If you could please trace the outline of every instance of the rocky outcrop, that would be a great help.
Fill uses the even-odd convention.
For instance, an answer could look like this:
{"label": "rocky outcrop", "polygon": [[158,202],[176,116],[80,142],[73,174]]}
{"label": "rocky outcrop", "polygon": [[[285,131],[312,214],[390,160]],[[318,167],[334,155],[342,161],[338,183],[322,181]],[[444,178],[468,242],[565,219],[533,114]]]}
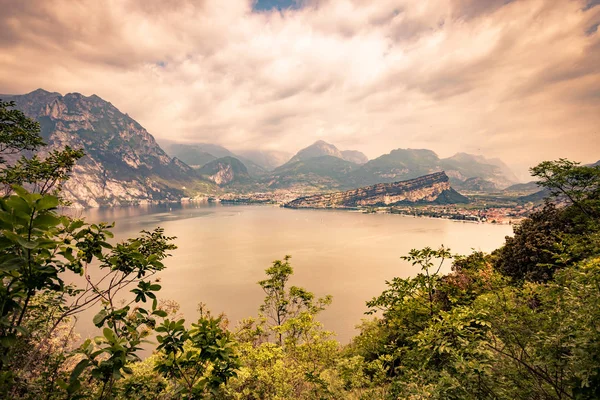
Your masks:
{"label": "rocky outcrop", "polygon": [[205,177],[220,186],[228,185],[234,182],[247,182],[250,178],[248,171],[245,165],[237,159],[233,157],[223,157],[212,161],[203,166],[198,172]]}
{"label": "rocky outcrop", "polygon": [[436,173],[405,181],[390,183],[383,183],[357,189],[327,194],[303,197],[289,202],[285,206],[291,208],[348,208],[382,206],[391,206],[400,204],[421,203],[465,203],[469,200],[451,188],[448,176],[443,172]]}
{"label": "rocky outcrop", "polygon": [[77,207],[90,207],[119,205],[158,201],[176,201],[184,196],[184,186],[191,181],[199,179],[194,170],[180,160],[169,157],[156,142],[153,136],[149,133],[137,122],[108,102],[95,95],[87,97],[77,93],[71,93],[64,96],[39,89],[29,94],[13,96],[0,95],[1,99],[16,101],[16,106],[30,117],[39,121],[43,138],[48,145],[39,151],[42,157],[50,151],[68,146],[77,149],[83,149],[86,155],[76,164],[71,178],[64,186],[63,196]]}

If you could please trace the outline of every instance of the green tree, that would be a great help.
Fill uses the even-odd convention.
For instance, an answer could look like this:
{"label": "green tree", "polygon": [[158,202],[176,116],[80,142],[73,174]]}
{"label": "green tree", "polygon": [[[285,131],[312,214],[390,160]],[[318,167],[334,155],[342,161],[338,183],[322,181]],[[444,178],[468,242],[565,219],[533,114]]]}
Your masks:
{"label": "green tree", "polygon": [[578,163],[564,159],[560,159],[556,161],[545,161],[530,169],[532,176],[539,178],[539,185],[548,189],[554,197],[565,198],[576,207],[584,214],[589,217],[594,217],[598,215],[598,207],[600,199],[600,166],[582,166]]}
{"label": "green tree", "polygon": [[324,310],[327,305],[331,304],[332,297],[328,295],[322,298],[315,299],[314,294],[302,288],[295,286],[287,287],[289,279],[293,273],[293,269],[289,261],[292,256],[286,255],[283,260],[278,260],[274,261],[272,266],[265,271],[268,278],[259,282],[258,283],[266,294],[263,305],[260,306],[260,313],[266,320],[268,326],[276,333],[278,344],[282,345],[285,337],[288,336],[296,337],[302,334],[302,330],[287,330],[285,334],[281,328],[286,322],[292,319],[297,318],[304,313],[315,315]]}
{"label": "green tree", "polygon": [[[112,246],[107,240],[113,237],[108,224],[87,224],[82,220],[70,218],[58,213],[60,184],[66,180],[77,159],[84,153],[67,148],[60,151],[53,151],[44,161],[36,155],[28,159],[24,153],[11,167],[2,156],[0,160],[5,165],[0,174],[0,182],[11,187],[0,200],[0,394],[4,397],[16,398],[42,391],[49,397],[62,391],[70,398],[90,395],[96,398],[113,397],[115,381],[128,373],[142,342],[166,313],[157,307],[155,292],[161,287],[150,277],[164,268],[162,261],[175,247],[159,227],[151,232],[143,231],[139,237]],[[39,134],[39,125],[14,108],[14,103],[0,102],[0,156],[35,151],[44,145]],[[72,318],[100,303],[103,309],[93,319],[97,327],[104,327],[102,336],[84,343],[76,352],[72,353]],[[83,276],[86,282],[83,287],[67,286],[64,280],[70,273]],[[133,299],[123,305],[116,301],[118,294],[132,286]],[[95,383],[81,387],[82,378]],[[142,305],[149,300],[153,301],[151,309]],[[81,360],[75,365],[68,367],[75,359]],[[30,191],[15,183],[26,185]],[[60,334],[66,327],[69,332]],[[41,299],[47,300],[43,307]]]}
{"label": "green tree", "polygon": [[[16,194],[0,200],[0,329],[0,370],[5,382],[10,382],[15,371],[29,371],[41,348],[45,346],[62,322],[99,303],[104,304],[103,311],[94,318],[94,323],[100,327],[107,323],[104,336],[114,346],[118,342],[124,350],[122,362],[113,361],[110,374],[104,369],[102,377],[110,386],[112,381],[133,357],[142,336],[136,329],[142,324],[153,328],[155,322],[142,307],[136,306],[133,320],[129,314],[133,304],[144,303],[148,298],[155,299],[154,292],[160,289],[160,285],[153,284],[148,278],[165,267],[161,262],[174,247],[160,229],[150,232],[142,232],[141,236],[113,246],[106,242],[106,238],[112,236],[106,225],[89,224],[58,214],[56,210],[60,200],[55,196],[30,193],[15,185]],[[27,341],[33,336],[24,325],[32,311],[31,302],[39,294],[50,295],[57,300],[57,305],[46,318],[45,337],[39,338],[26,356],[17,357],[14,351],[16,342]],[[136,297],[123,307],[118,307],[114,296],[130,285],[138,286],[132,291]],[[64,278],[68,272],[84,276],[87,284],[85,288],[76,288],[65,285]],[[104,273],[100,278],[92,279],[90,269],[94,262],[99,264],[98,269]],[[71,379],[70,392],[78,389],[76,373]],[[117,354],[116,347],[95,354],[92,359],[103,353],[112,352],[111,357]],[[152,315],[161,314],[153,304]],[[91,366],[94,362],[81,364],[80,368]],[[83,346],[91,351],[90,342]],[[10,390],[9,384],[3,389]]]}
{"label": "green tree", "polygon": [[158,344],[157,349],[163,356],[156,361],[155,370],[168,379],[172,380],[175,386],[174,393],[184,399],[200,399],[215,396],[224,384],[232,377],[237,375],[236,371],[239,366],[238,356],[235,352],[235,342],[230,333],[222,325],[222,317],[213,318],[210,314],[202,317],[187,330],[183,319],[176,321],[167,320],[156,328]]}
{"label": "green tree", "polygon": [[546,282],[551,279],[555,271],[559,266],[554,262],[558,250],[557,245],[561,242],[563,235],[573,232],[575,228],[570,220],[565,217],[564,210],[558,208],[552,204],[547,204],[544,208],[531,214],[529,218],[514,227],[514,235],[506,237],[504,246],[494,252],[496,269],[505,275],[517,281],[525,280],[539,282]]}
{"label": "green tree", "polygon": [[[61,184],[67,180],[75,164],[84,154],[82,150],[77,150],[67,147],[63,150],[52,150],[44,160],[36,154],[29,156],[30,152],[39,150],[45,145],[40,135],[40,128],[39,123],[30,119],[22,112],[15,108],[15,102],[4,102],[0,100],[0,163],[3,167],[0,171],[0,184],[4,185],[4,195],[10,195],[13,185],[25,186],[32,192],[44,194],[49,193],[54,190],[54,194],[58,193]],[[7,155],[21,155],[18,159],[9,166],[5,157]]]}
{"label": "green tree", "polygon": [[15,102],[5,102],[0,99],[0,164],[6,163],[5,155],[16,154],[26,151],[34,151],[44,145],[40,133],[40,128],[39,123],[30,119],[15,107]]}
{"label": "green tree", "polygon": [[331,296],[316,299],[314,294],[303,288],[288,285],[293,272],[290,262],[290,256],[286,256],[283,260],[276,260],[271,267],[266,269],[267,279],[258,282],[265,292],[265,299],[259,310],[259,318],[243,320],[234,334],[239,341],[239,347],[241,367],[237,377],[230,380],[223,394],[235,399],[331,399],[340,397],[340,392],[335,389],[342,386],[335,370],[339,357],[339,343],[331,338],[333,334],[325,330],[315,317],[332,301]]}

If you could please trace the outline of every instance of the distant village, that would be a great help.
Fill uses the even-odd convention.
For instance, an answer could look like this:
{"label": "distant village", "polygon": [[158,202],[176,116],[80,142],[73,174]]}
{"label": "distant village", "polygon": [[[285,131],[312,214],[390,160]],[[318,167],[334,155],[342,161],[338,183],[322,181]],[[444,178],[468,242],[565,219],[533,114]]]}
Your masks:
{"label": "distant village", "polygon": [[[486,203],[474,197],[474,201],[468,205],[462,204],[443,205],[429,204],[411,204],[375,207],[359,207],[353,209],[365,213],[385,213],[419,217],[439,218],[469,222],[503,224],[514,224],[529,216],[533,212],[540,208],[540,204],[531,202],[523,204],[505,201],[506,204],[499,206],[490,206]],[[262,192],[242,194],[229,193],[218,196],[210,197],[184,198],[183,202],[190,201],[195,202],[200,201],[204,202],[228,204],[270,204],[283,206],[296,198],[307,195],[307,193],[285,190],[270,192]]]}

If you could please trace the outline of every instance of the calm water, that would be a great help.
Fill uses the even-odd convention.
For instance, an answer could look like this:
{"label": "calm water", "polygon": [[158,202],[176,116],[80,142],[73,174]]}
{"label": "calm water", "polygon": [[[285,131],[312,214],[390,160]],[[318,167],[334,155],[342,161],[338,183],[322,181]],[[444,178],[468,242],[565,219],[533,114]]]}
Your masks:
{"label": "calm water", "polygon": [[[416,274],[418,269],[399,259],[412,248],[435,247],[443,244],[456,253],[467,254],[472,249],[490,251],[501,245],[505,236],[513,233],[510,226],[468,223],[385,214],[365,214],[343,211],[285,209],[273,206],[164,205],[88,210],[77,213],[91,222],[116,221],[115,235],[118,240],[134,236],[141,230],[162,226],[168,236],[177,236],[176,243],[178,248],[166,262],[168,268],[160,274],[163,288],[159,293],[160,298],[176,300],[188,321],[196,318],[197,303],[204,301],[213,312],[225,312],[232,323],[242,318],[255,315],[264,295],[256,282],[264,278],[264,271],[273,261],[289,254],[295,271],[291,283],[312,291],[318,296],[333,294],[333,303],[320,319],[328,330],[336,331],[338,340],[346,343],[355,333],[355,326],[364,316],[365,302],[385,289],[385,281],[397,276],[406,277]],[[84,336],[92,332],[84,323],[80,330]],[[92,316],[83,316],[80,321],[90,321]]]}

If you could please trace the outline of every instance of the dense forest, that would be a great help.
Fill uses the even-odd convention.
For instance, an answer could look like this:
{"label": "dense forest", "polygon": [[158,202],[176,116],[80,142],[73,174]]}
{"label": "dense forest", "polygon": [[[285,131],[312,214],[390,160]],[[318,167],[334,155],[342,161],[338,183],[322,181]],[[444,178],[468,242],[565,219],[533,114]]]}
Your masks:
{"label": "dense forest", "polygon": [[[502,247],[490,254],[456,255],[443,246],[413,250],[401,258],[421,267],[421,274],[407,279],[393,278],[384,292],[367,302],[369,311],[352,343],[342,346],[318,321],[319,314],[334,300],[330,297],[316,298],[310,289],[290,285],[293,268],[289,255],[272,263],[259,283],[266,294],[255,315],[232,327],[225,315],[214,315],[202,304],[191,324],[180,315],[177,304],[159,297],[161,286],[154,275],[165,268],[163,262],[176,248],[176,240],[159,228],[117,244],[111,242],[111,224],[90,224],[61,214],[61,187],[83,152],[67,148],[40,159],[34,152],[44,146],[37,123],[24,116],[9,102],[0,102],[0,180],[5,191],[0,203],[0,397],[15,399],[530,399],[600,399],[600,166],[584,166],[564,159],[540,163],[530,172],[551,195],[545,206],[518,225]],[[101,310],[92,319],[103,335],[80,342],[73,325],[83,311],[92,308]],[[65,283],[74,275],[83,276],[85,284],[76,287]],[[140,360],[140,349],[152,350],[152,355]],[[452,273],[440,274],[446,262],[452,265]]]}

